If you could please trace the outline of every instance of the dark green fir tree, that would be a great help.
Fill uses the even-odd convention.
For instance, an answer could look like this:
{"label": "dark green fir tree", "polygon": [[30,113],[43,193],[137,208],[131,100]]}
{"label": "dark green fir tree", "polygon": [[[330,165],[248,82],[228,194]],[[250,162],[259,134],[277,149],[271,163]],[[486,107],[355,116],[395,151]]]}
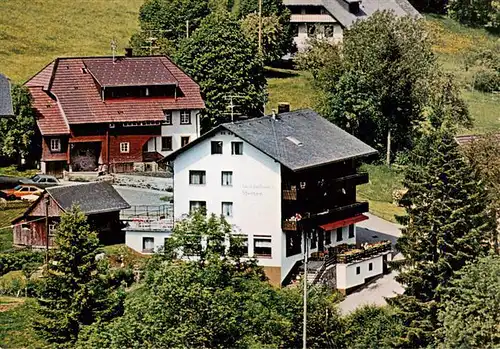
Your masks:
{"label": "dark green fir tree", "polygon": [[122,314],[125,295],[122,288],[111,282],[107,261],[95,259],[99,249],[99,241],[96,233],[91,231],[86,216],[75,206],[69,212],[62,215],[60,224],[58,225],[55,240],[57,248],[52,251],[45,273],[43,283],[38,300],[39,316],[35,321],[34,327],[40,337],[44,338],[50,343],[64,347],[75,342],[82,327],[99,321],[103,322]]}
{"label": "dark green fir tree", "polygon": [[456,272],[462,268],[466,263],[486,254],[490,247],[488,243],[495,226],[494,214],[488,211],[488,197],[484,186],[479,177],[465,159],[456,142],[453,133],[449,131],[437,130],[424,135],[411,154],[411,163],[406,170],[403,182],[408,191],[400,202],[406,209],[407,215],[399,218],[400,223],[405,226],[396,247],[404,255],[404,260],[393,262],[393,267],[401,272],[396,278],[405,288],[404,294],[394,298],[389,302],[395,306],[405,323],[404,335],[396,339],[395,345],[407,348],[428,346],[433,342],[434,332],[439,325],[437,314],[442,293]]}

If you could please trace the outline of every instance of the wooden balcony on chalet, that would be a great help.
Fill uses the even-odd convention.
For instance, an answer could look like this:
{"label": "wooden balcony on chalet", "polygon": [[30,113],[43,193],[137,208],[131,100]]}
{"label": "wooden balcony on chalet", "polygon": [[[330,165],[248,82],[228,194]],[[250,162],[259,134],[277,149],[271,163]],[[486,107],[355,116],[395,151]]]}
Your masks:
{"label": "wooden balcony on chalet", "polygon": [[282,222],[282,229],[285,231],[297,231],[303,228],[306,229],[316,228],[321,225],[327,224],[333,221],[341,220],[361,214],[369,211],[369,206],[368,202],[355,202],[355,203],[339,207],[329,209],[328,211],[317,214],[313,214],[305,213],[300,220],[295,220],[291,218],[285,219]]}
{"label": "wooden balcony on chalet", "polygon": [[[363,184],[368,183],[369,179],[367,172],[361,172],[333,179],[329,180],[329,182],[333,188],[341,188],[347,185],[347,184],[356,186]],[[291,188],[282,190],[282,196],[283,200],[288,201],[296,201],[304,198],[302,197],[310,190],[304,189],[298,189],[295,185]]]}

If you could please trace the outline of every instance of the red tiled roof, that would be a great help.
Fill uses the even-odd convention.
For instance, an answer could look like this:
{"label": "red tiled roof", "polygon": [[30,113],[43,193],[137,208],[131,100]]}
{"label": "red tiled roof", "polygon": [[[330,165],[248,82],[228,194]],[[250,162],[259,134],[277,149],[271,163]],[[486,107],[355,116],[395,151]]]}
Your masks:
{"label": "red tiled roof", "polygon": [[90,72],[98,82],[101,87],[120,86],[141,86],[162,85],[173,84],[177,85],[178,82],[162,61],[161,57],[140,57],[133,59],[122,58],[114,60],[108,58],[92,59],[84,59],[83,62]]}
{"label": "red tiled roof", "polygon": [[[112,57],[82,58],[63,58],[57,59],[46,67],[26,83],[32,93],[38,95],[34,99],[35,108],[43,115],[47,108],[47,99],[51,93],[55,97],[60,110],[59,114],[66,119],[67,125],[77,124],[119,122],[160,121],[164,119],[163,110],[198,109],[204,109],[204,104],[198,85],[168,58],[163,56],[141,57],[119,58],[121,63],[129,61],[127,67],[147,69],[137,74],[137,81],[133,80],[132,68],[115,78],[108,73],[102,73],[107,84],[113,81],[120,81],[132,84],[144,84],[148,76],[152,78],[152,84],[168,81],[175,79],[182,93],[178,98],[168,97],[152,97],[117,99],[102,101],[99,88],[91,73],[85,72],[85,68],[93,67],[92,73],[101,72],[100,68],[108,64],[102,64],[103,60],[107,59],[112,63]],[[164,77],[152,77],[159,71],[168,72]],[[57,122],[53,115],[45,116],[48,122]],[[143,68],[149,63],[153,64],[151,68]],[[52,126],[59,129],[64,126]],[[44,92],[48,97],[41,97]],[[51,113],[56,109],[51,107]],[[159,68],[161,64],[165,69]],[[40,86],[44,89],[42,94]],[[136,64],[131,61],[141,62]]]}
{"label": "red tiled roof", "polygon": [[69,127],[57,102],[53,99],[45,92],[43,91],[41,87],[32,87],[30,91],[33,99],[33,103],[37,119],[37,124],[42,135],[62,135],[70,133]]}

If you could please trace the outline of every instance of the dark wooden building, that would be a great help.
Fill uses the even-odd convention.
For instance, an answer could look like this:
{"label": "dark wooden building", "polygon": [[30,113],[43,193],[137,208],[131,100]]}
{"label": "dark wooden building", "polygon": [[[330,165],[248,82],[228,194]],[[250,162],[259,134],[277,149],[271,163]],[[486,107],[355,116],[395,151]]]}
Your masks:
{"label": "dark wooden building", "polygon": [[[133,57],[122,57],[97,57],[59,58],[48,65],[26,83],[32,95],[41,142],[41,172],[62,177],[64,169],[71,172],[92,172],[106,170],[113,172],[129,172],[137,168],[145,168],[147,164],[156,165],[155,161],[161,158],[162,144],[170,142],[170,148],[177,145],[176,137],[190,135],[194,139],[199,133],[199,110],[205,108],[198,85],[166,56]],[[174,120],[181,111],[183,116],[179,126]],[[188,121],[194,133],[185,133]]]}
{"label": "dark wooden building", "polygon": [[[46,189],[42,196],[31,205],[23,215],[13,221],[13,245],[22,247],[45,248],[48,239],[49,247],[53,247],[55,234],[57,233],[57,226],[63,213],[69,210],[72,206],[77,205],[87,217],[91,228],[99,233],[99,238],[103,244],[111,244],[124,242],[124,235],[122,231],[119,216],[121,210],[129,208],[128,204],[110,184],[105,182],[93,182],[84,184],[53,187]],[[46,221],[44,217],[48,217],[49,232],[47,237]]]}

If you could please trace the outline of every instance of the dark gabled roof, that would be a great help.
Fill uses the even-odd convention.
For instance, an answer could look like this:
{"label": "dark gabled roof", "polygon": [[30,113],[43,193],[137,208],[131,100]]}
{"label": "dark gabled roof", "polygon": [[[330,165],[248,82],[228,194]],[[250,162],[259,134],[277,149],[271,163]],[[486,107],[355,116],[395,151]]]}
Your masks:
{"label": "dark gabled roof", "polygon": [[118,211],[131,207],[110,184],[106,182],[92,182],[84,184],[51,187],[46,189],[48,193],[64,211],[68,210],[74,205],[78,205],[81,211],[87,215],[101,213]]}
{"label": "dark gabled roof", "polygon": [[162,61],[161,57],[140,57],[133,59],[127,59],[120,57],[114,60],[108,58],[94,59],[83,59],[85,65],[97,81],[101,87],[136,86],[169,85],[178,85],[178,81],[168,69]]}
{"label": "dark gabled roof", "polygon": [[10,81],[4,75],[0,74],[0,116],[12,116],[13,114],[13,109],[11,96],[11,92]]}
{"label": "dark gabled roof", "polygon": [[293,171],[297,171],[341,161],[375,154],[376,150],[328,121],[310,109],[306,109],[279,114],[275,118],[268,116],[232,123],[223,124],[212,130],[188,145],[165,157],[162,161],[170,161],[203,140],[213,135],[220,129],[228,130]]}

